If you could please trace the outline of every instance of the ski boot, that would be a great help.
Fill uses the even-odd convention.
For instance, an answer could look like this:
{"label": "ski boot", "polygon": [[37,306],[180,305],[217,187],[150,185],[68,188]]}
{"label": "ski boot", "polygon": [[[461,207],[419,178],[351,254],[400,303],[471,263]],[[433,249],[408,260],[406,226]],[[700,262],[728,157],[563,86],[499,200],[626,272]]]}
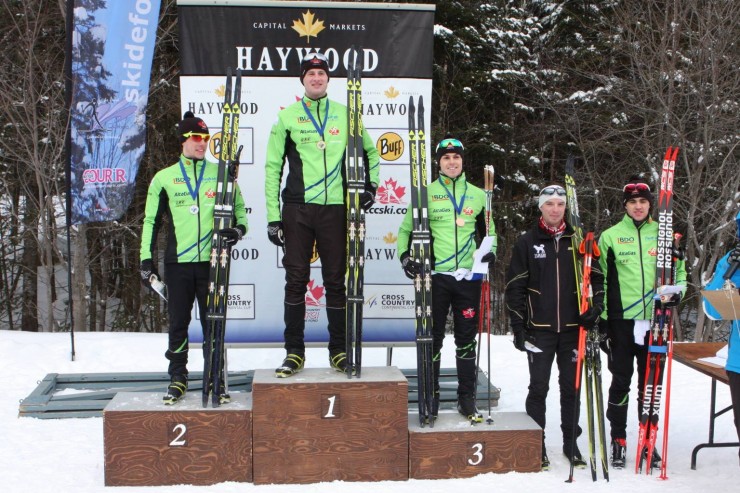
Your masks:
{"label": "ski boot", "polygon": [[167,390],[167,394],[163,398],[163,403],[166,405],[171,405],[181,400],[186,393],[188,385],[186,375],[180,375],[176,374],[171,377],[171,381]]}
{"label": "ski boot", "polygon": [[623,469],[626,464],[626,439],[622,438],[614,438],[611,442],[611,464],[612,468],[617,469]]}
{"label": "ski boot", "polygon": [[576,444],[571,454],[571,446],[569,442],[568,444],[564,445],[563,450],[564,455],[568,458],[572,465],[577,469],[585,469],[586,465],[586,461],[583,459],[579,449]]}
{"label": "ski boot", "polygon": [[482,422],[483,418],[481,413],[477,410],[474,395],[460,395],[458,398],[458,412],[469,420],[472,425]]}
{"label": "ski boot", "polygon": [[347,373],[347,360],[345,352],[342,352],[334,354],[330,354],[330,367],[338,372],[343,373]]}
{"label": "ski boot", "polygon": [[231,402],[231,398],[229,393],[227,392],[223,377],[222,376],[221,381],[221,382],[219,386],[218,396],[220,405],[221,404],[227,404]]}
{"label": "ski boot", "polygon": [[[653,449],[653,451],[650,462],[650,467],[656,469],[660,468],[662,459],[656,449]],[[644,465],[647,458],[647,447],[644,447],[642,454],[642,462]]]}
{"label": "ski boot", "polygon": [[282,365],[275,370],[275,376],[278,378],[287,378],[299,372],[303,369],[305,361],[304,355],[302,354],[293,353],[289,352],[284,360],[283,359]]}

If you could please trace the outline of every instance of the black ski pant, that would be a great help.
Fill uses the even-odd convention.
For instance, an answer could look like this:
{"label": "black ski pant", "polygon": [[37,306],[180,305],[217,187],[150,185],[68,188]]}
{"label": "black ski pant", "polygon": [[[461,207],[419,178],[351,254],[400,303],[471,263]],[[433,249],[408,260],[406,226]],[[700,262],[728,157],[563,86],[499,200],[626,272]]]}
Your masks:
{"label": "black ski pant", "polygon": [[[734,372],[729,370],[725,370],[728,376],[731,396],[731,400],[733,409],[734,421],[738,437],[738,441],[740,441],[740,373]],[[740,458],[740,449],[738,454]]]}
{"label": "black ski pant", "polygon": [[608,368],[612,376],[612,379],[608,394],[608,402],[606,416],[610,423],[612,439],[621,438],[626,440],[626,433],[630,387],[635,367],[634,361],[637,360],[638,384],[637,398],[638,410],[641,410],[647,360],[647,343],[648,333],[642,345],[636,344],[634,338],[634,320],[609,319],[607,333],[610,349],[607,355]]}
{"label": "black ski pant", "polygon": [[165,263],[165,281],[167,286],[168,300],[167,306],[169,318],[168,347],[165,356],[170,361],[168,369],[169,375],[187,375],[188,349],[188,327],[191,321],[191,313],[193,302],[197,299],[202,330],[205,335],[207,326],[206,315],[207,291],[210,272],[210,266],[208,262],[195,262],[191,263]]}
{"label": "black ski pant", "polygon": [[525,404],[526,412],[543,430],[543,444],[546,424],[546,400],[548,393],[553,359],[557,362],[559,375],[558,380],[560,395],[560,404],[561,426],[564,448],[570,449],[573,437],[573,424],[576,423],[576,437],[580,436],[581,430],[577,423],[579,416],[579,408],[575,407],[576,394],[575,389],[575,381],[577,358],[578,328],[570,328],[557,332],[549,330],[528,329],[528,340],[534,344],[541,352],[527,351],[530,378],[529,389]]}
{"label": "black ski pant", "polygon": [[285,347],[288,352],[298,352],[302,355],[305,350],[304,336],[305,324],[305,301],[307,285],[310,281],[311,263],[317,253],[320,259],[322,279],[325,291],[329,336],[329,349],[332,354],[345,351],[346,327],[345,307],[346,301],[345,277],[347,265],[346,254],[347,235],[346,228],[346,210],[345,205],[284,204],[282,214],[285,242],[283,265],[285,269]]}
{"label": "black ski pant", "polygon": [[[433,350],[434,358],[438,361],[443,344],[448,314],[451,307],[453,318],[454,338],[456,349],[456,365],[458,372],[458,395],[474,395],[476,386],[475,377],[476,338],[478,327],[478,311],[480,302],[481,280],[456,280],[452,275],[434,274],[432,278],[432,319]],[[438,389],[438,371],[435,375],[435,389]]]}

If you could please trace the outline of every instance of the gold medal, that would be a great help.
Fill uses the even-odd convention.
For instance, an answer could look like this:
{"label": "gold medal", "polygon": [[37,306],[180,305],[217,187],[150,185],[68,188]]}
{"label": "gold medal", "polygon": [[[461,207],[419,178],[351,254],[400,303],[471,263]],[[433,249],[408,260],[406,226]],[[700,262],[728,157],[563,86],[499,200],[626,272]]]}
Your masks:
{"label": "gold medal", "polygon": [[319,150],[323,150],[326,148],[326,144],[325,141],[321,140],[319,140],[316,145]]}
{"label": "gold medal", "polygon": [[460,227],[464,226],[465,222],[464,218],[458,217],[455,222],[456,222],[456,225]]}

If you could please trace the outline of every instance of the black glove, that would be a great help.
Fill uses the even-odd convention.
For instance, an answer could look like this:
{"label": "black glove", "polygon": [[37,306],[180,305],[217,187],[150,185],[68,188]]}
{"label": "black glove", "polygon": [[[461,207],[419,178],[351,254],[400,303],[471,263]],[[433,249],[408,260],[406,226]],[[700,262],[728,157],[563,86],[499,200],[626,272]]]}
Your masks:
{"label": "black glove", "polygon": [[516,328],[512,328],[512,330],[514,337],[513,341],[514,347],[520,351],[526,351],[525,345],[525,341],[526,337],[524,328],[518,327]]}
{"label": "black glove", "polygon": [[578,321],[580,325],[587,329],[589,329],[593,327],[599,319],[602,311],[602,307],[598,305],[590,306],[584,313],[579,314]]}
{"label": "black glove", "polygon": [[141,261],[140,270],[141,281],[145,288],[151,288],[151,284],[150,279],[152,275],[155,275],[157,279],[160,279],[160,276],[155,268],[151,259],[148,259]]}
{"label": "black glove", "polygon": [[730,254],[727,260],[729,264],[740,263],[740,245],[737,245],[730,253]]}
{"label": "black glove", "polygon": [[598,322],[598,329],[600,342],[599,344],[601,348],[605,353],[609,354],[611,349],[612,342],[608,335],[608,322],[606,319],[600,318]]}
{"label": "black glove", "polygon": [[495,261],[496,257],[496,255],[492,252],[488,252],[481,258],[481,262],[490,264],[489,265],[489,269]]}
{"label": "black glove", "polygon": [[218,234],[223,238],[225,243],[227,247],[230,247],[237,243],[240,239],[241,240],[247,229],[242,225],[237,225],[232,228],[225,228],[218,231]]}
{"label": "black glove", "polygon": [[366,185],[365,190],[361,193],[360,198],[360,204],[363,210],[367,211],[374,205],[375,201],[375,197],[377,188],[370,183]]}
{"label": "black glove", "polygon": [[412,259],[408,251],[401,255],[401,263],[406,277],[410,279],[414,279],[416,275],[420,274],[422,270],[422,264]]}
{"label": "black glove", "polygon": [[267,231],[269,240],[275,245],[283,248],[285,244],[283,228],[283,225],[281,221],[274,221],[268,223]]}

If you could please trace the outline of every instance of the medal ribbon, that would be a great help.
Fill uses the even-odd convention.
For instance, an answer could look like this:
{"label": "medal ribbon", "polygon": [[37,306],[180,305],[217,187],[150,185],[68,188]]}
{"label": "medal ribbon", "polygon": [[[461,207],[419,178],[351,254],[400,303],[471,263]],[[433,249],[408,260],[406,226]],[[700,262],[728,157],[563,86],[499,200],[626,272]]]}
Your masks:
{"label": "medal ribbon", "polygon": [[[191,183],[182,160],[180,157],[179,163],[182,175],[184,179],[191,197],[194,201],[197,199],[199,188],[203,178],[206,165],[205,160],[203,160],[203,164],[201,168],[200,174],[197,179],[195,189],[192,188]],[[196,163],[195,159],[193,162],[194,169],[195,169]]]}
{"label": "medal ribbon", "polygon": [[325,117],[323,122],[321,126],[319,126],[304,100],[302,99],[301,101],[306,114],[307,114],[317,132],[318,132],[320,136],[322,141],[324,140],[324,132],[327,122],[328,118],[329,104],[329,100],[330,99],[326,98],[326,102]]}
{"label": "medal ribbon", "polygon": [[467,182],[465,182],[465,188],[463,192],[461,200],[459,206],[457,203],[453,194],[450,193],[449,189],[445,185],[442,177],[438,177],[439,181],[442,186],[445,190],[449,199],[452,203],[457,215],[460,215],[465,201],[465,196],[467,189]]}

